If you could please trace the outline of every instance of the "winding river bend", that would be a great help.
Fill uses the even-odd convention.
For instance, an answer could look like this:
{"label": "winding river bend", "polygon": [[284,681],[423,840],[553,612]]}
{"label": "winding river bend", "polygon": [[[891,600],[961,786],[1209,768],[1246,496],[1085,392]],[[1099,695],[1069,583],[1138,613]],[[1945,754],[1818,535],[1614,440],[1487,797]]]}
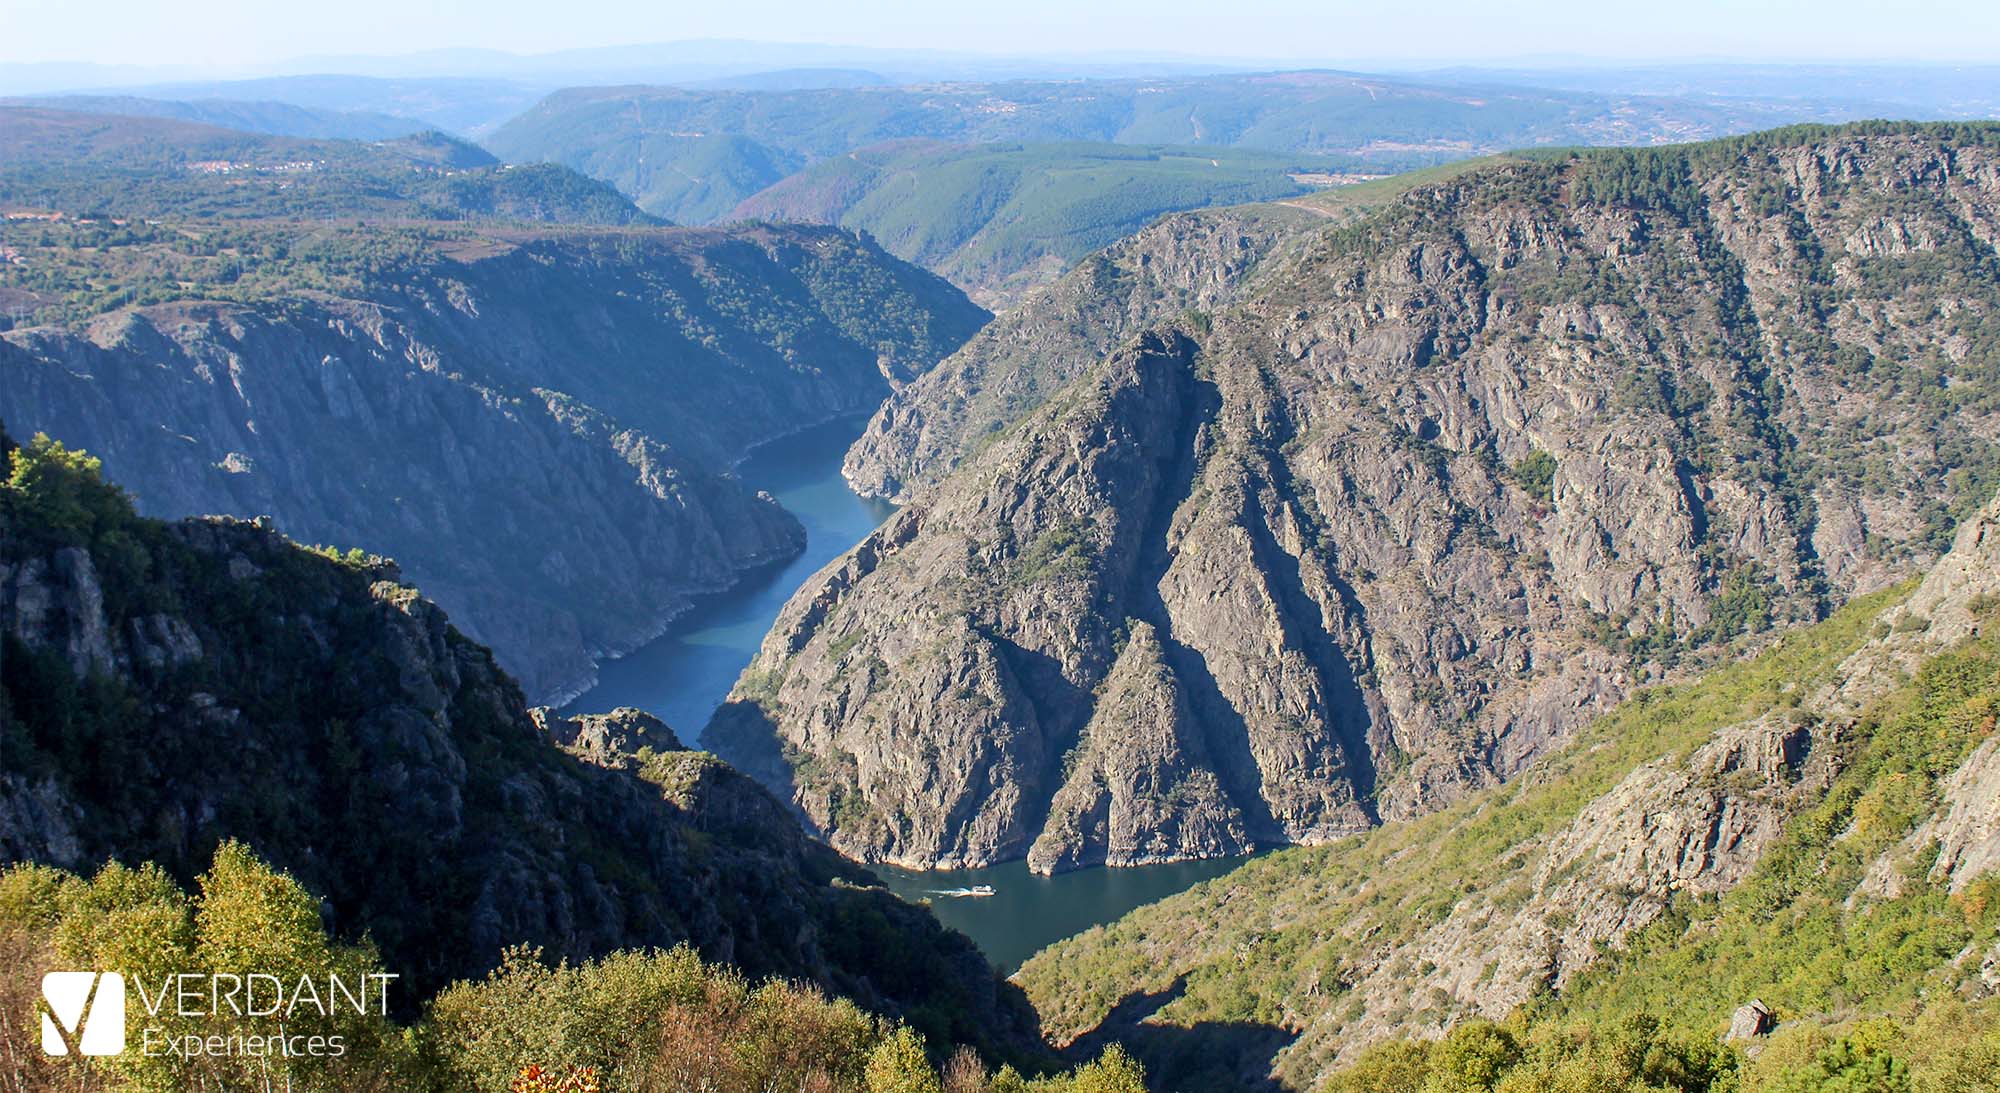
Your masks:
{"label": "winding river bend", "polygon": [[[567,708],[585,712],[632,706],[655,713],[692,744],[754,655],[783,604],[812,573],[853,546],[894,513],[893,506],[853,494],[839,472],[844,453],[866,423],[858,417],[826,423],[759,447],[737,469],[749,487],[768,491],[805,526],[808,544],[798,559],[751,574],[735,589],[703,599],[659,638],[623,658],[601,665],[599,683]],[[1039,948],[1227,871],[1242,859],[1116,869],[1088,869],[1051,877],[1033,876],[1021,861],[984,869],[924,872],[877,868],[887,885],[904,898],[930,901],[940,920],[972,937],[995,965],[1009,974]],[[975,898],[937,893],[990,885],[994,894]]]}
{"label": "winding river bend", "polygon": [[804,552],[792,561],[751,573],[732,590],[704,598],[653,642],[599,668],[599,683],[567,707],[574,712],[598,712],[629,705],[656,714],[690,744],[698,743],[699,734],[755,654],[784,602],[812,573],[859,542],[894,512],[893,505],[862,498],[849,490],[839,471],[846,448],[862,433],[865,416],[828,422],[757,447],[736,469],[749,488],[767,490],[804,525],[807,538]]}

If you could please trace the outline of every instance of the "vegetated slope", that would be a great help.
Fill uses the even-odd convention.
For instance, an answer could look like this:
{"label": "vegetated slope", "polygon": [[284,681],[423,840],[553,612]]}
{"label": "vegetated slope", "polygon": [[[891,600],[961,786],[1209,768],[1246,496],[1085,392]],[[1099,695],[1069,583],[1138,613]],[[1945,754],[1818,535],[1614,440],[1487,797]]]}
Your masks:
{"label": "vegetated slope", "polygon": [[1238,150],[1082,144],[1028,144],[955,145],[921,140],[886,143],[827,159],[747,199],[730,214],[732,218],[833,223],[872,234],[888,251],[946,276],[990,309],[1008,308],[1089,253],[1142,228],[1159,216],[1184,209],[1278,199],[1311,192],[1297,177],[1327,174],[1337,166],[1306,157]]}
{"label": "vegetated slope", "polygon": [[1049,291],[1033,295],[995,321],[940,366],[901,388],[880,408],[849,453],[842,472],[860,493],[906,502],[956,467],[1137,331],[1190,310],[1209,311],[1254,291],[1260,270],[1284,265],[1270,260],[1333,224],[1350,221],[1418,186],[1440,182],[1498,160],[1492,156],[1373,181],[1327,188],[1279,203],[1215,208],[1167,217],[1084,259]]}
{"label": "vegetated slope", "polygon": [[1928,565],[1994,480],[2000,363],[2000,279],[1994,276],[2000,201],[2000,129],[1887,126],[1796,130],[1675,150],[1598,152],[1498,167],[1411,192],[1355,224],[1330,229],[1261,273],[1247,298],[1142,334],[968,460],[796,594],[704,739],[794,798],[837,848],[866,860],[955,865],[1026,857],[1037,870],[1222,855],[1279,843],[1317,843],[1427,812],[1519,771],[1660,672],[1714,657]]}
{"label": "vegetated slope", "polygon": [[[1027,1081],[1009,1065],[992,1074],[977,1048],[917,1028],[796,979],[773,977],[759,982],[724,964],[705,960],[688,944],[555,964],[529,947],[511,948],[490,976],[452,984],[431,998],[414,1026],[371,1007],[382,997],[407,999],[411,984],[377,979],[381,965],[373,946],[328,936],[321,923],[320,897],[237,842],[225,842],[190,890],[152,865],[109,864],[89,878],[44,865],[18,864],[0,871],[0,951],[11,973],[0,985],[0,1001],[29,1018],[0,1022],[0,1054],[9,1059],[9,1090],[62,1089],[75,1092],[280,1086],[301,1093],[454,1093],[504,1089],[520,1093],[574,1093],[581,1090],[808,1090],[823,1093],[940,1089],[938,1058],[955,1093],[1145,1093],[1144,1073],[1120,1048],[1070,1072]],[[155,1047],[100,1057],[50,1056],[41,1047],[35,1000],[43,974],[67,968],[168,969],[195,977],[240,975],[246,964],[352,992],[365,981],[370,1009],[318,1012],[311,1001],[275,1014],[169,1006],[133,1016],[127,1037]],[[190,1044],[262,1043],[278,1034],[305,1051],[224,1053],[184,1049]],[[1042,1070],[1041,1051],[1018,1059]]]}
{"label": "vegetated slope", "polygon": [[803,835],[783,804],[709,755],[684,750],[665,726],[636,710],[570,720],[526,709],[515,683],[381,558],[309,551],[258,525],[215,517],[169,524],[139,517],[89,460],[41,439],[17,451],[5,441],[8,474],[0,491],[0,630],[6,669],[0,693],[0,858],[90,871],[106,861],[154,862],[184,882],[208,867],[220,842],[237,839],[326,899],[324,914],[342,939],[369,939],[402,982],[404,1008],[447,982],[496,967],[506,946],[539,945],[552,960],[685,942],[750,974],[804,978],[959,1041],[1003,1043],[1020,1034],[1024,1017],[971,944]]}
{"label": "vegetated slope", "polygon": [[415,225],[392,229],[286,222],[78,222],[8,221],[0,238],[21,261],[0,265],[0,313],[16,326],[0,336],[0,416],[17,429],[41,431],[100,453],[151,515],[269,515],[300,540],[362,547],[396,557],[540,699],[571,695],[594,679],[593,659],[646,641],[696,594],[727,588],[745,570],[795,553],[802,533],[787,514],[725,473],[748,446],[833,415],[862,413],[961,343],[986,316],[949,285],[835,228],[546,231]]}
{"label": "vegetated slope", "polygon": [[133,95],[83,95],[71,94],[12,100],[8,104],[95,114],[168,118],[237,130],[314,139],[383,140],[412,135],[434,128],[417,120],[366,111],[322,109],[275,101],[253,101],[218,98],[171,99]]}
{"label": "vegetated slope", "polygon": [[923,138],[960,143],[1089,141],[1127,144],[1222,146],[1341,159],[1356,169],[1401,170],[1520,146],[1589,143],[1640,144],[1714,136],[1795,120],[1842,120],[1796,103],[1607,96],[1503,86],[1434,86],[1403,80],[1330,71],[1169,78],[940,84],[785,91],[704,90],[667,87],[574,88],[555,93],[491,133],[484,143],[507,162],[557,162],[614,184],[647,211],[683,222],[718,216],[802,166],[888,140]]}
{"label": "vegetated slope", "polygon": [[433,131],[375,141],[307,140],[220,128],[162,117],[132,117],[25,106],[0,106],[0,211],[143,218],[478,220],[617,225],[658,223],[607,184],[554,165],[507,168],[477,147]]}
{"label": "vegetated slope", "polygon": [[[1963,524],[1955,547],[1912,592],[1907,585],[1859,599],[1826,622],[1793,632],[1772,649],[1688,683],[1641,691],[1505,786],[1479,793],[1440,813],[1328,847],[1287,849],[1038,954],[1019,974],[1055,1039],[1125,1037],[1168,1089],[1266,1088],[1269,1075],[1291,1090],[1663,1088],[1685,1090],[1910,1089],[1912,1066],[1933,1089],[1980,1089],[2000,1051],[2000,1002],[1962,1016],[1956,1005],[2000,992],[1999,749],[1993,721],[2000,685],[2000,502]],[[1778,1036],[1754,1066],[1714,1046],[1736,1009],[1756,999],[1777,1020]],[[1894,1026],[1864,1022],[1851,1039],[1832,1041],[1820,1028],[1885,1016],[1902,1023],[1945,1027],[1905,1046]],[[1435,1037],[1460,1029],[1438,1048],[1367,1044]],[[1468,1054],[1487,1060],[1483,1072],[1460,1070]],[[1467,1023],[1511,1017],[1505,1030]],[[1675,1054],[1704,1061],[1675,1071]]]}

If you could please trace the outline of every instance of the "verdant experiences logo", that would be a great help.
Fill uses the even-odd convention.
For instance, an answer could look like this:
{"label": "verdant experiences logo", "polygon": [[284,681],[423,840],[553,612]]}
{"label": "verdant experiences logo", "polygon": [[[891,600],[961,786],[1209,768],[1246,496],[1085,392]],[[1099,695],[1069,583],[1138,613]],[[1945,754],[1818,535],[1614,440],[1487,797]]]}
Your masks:
{"label": "verdant experiences logo", "polygon": [[[131,981],[148,1021],[141,1030],[140,1049],[146,1056],[342,1056],[347,1050],[345,1037],[337,1033],[307,1034],[286,1022],[353,1016],[386,1016],[388,986],[397,974],[300,976],[291,982],[272,974],[182,973],[164,976],[151,986],[136,975]],[[62,971],[48,973],[42,979],[41,1044],[46,1055],[114,1056],[127,1049],[127,977],[120,972]],[[187,1022],[206,1020],[271,1020],[270,1033],[247,1033],[240,1027],[205,1035],[185,1030]],[[183,1023],[183,1029],[170,1029],[169,1021]]]}
{"label": "verdant experiences logo", "polygon": [[56,1057],[73,1053],[88,1056],[105,1056],[123,1053],[126,1038],[125,981],[122,973],[50,972],[42,979],[42,994],[45,1008],[41,1015],[41,1043],[45,1053]]}

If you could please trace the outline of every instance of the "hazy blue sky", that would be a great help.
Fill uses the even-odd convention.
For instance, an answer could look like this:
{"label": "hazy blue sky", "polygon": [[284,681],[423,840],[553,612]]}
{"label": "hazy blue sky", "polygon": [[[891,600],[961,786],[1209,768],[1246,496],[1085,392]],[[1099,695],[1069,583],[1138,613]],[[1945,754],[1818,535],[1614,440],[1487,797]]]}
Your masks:
{"label": "hazy blue sky", "polygon": [[393,54],[444,47],[484,47],[528,53],[577,47],[716,37],[1039,54],[1109,50],[1267,58],[1508,58],[1556,54],[1614,57],[1861,58],[2000,60],[2000,3],[1995,0],[1744,0],[1669,0],[1624,4],[1603,0],[1144,0],[884,0],[856,3],[791,0],[232,0],[0,0],[0,61],[234,64],[267,63],[301,55],[339,53]]}

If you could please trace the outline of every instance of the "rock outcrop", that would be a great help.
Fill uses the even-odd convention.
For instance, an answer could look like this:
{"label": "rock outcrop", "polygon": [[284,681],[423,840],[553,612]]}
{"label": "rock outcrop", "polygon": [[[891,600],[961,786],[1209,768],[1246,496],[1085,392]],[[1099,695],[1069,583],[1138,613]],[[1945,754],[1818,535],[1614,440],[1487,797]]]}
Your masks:
{"label": "rock outcrop", "polygon": [[[1643,683],[1745,647],[1937,560],[1956,520],[1981,504],[1970,468],[2000,465],[1993,406],[2000,402],[2000,287],[1987,275],[2000,234],[2000,145],[1992,130],[1883,126],[1793,131],[1706,146],[1505,164],[1409,192],[1375,214],[1281,246],[1245,291],[1136,335],[1100,363],[1042,364],[1041,375],[1077,377],[910,499],[902,516],[801,588],[707,736],[794,799],[832,844],[854,857],[920,866],[981,864],[1029,855],[1039,869],[1324,842],[1389,819],[1416,817],[1517,773]],[[923,437],[907,420],[1006,339],[1040,336],[1003,320],[956,360],[885,407],[872,437]],[[1144,700],[1113,681],[1123,641],[1145,627],[1157,638],[1166,687]],[[1120,786],[1154,785],[1169,752],[1185,807],[1111,810]],[[864,441],[849,469],[890,494],[913,477]],[[949,464],[972,416],[946,398],[934,454]],[[1124,734],[1148,744],[1110,752],[1097,742]]]}
{"label": "rock outcrop", "polygon": [[899,389],[876,412],[845,458],[843,473],[857,493],[905,503],[979,451],[1066,384],[1078,378],[1132,334],[1188,309],[1207,309],[1243,291],[1267,259],[1324,217],[1288,206],[1262,205],[1175,214],[1086,258],[1056,282],[997,319],[936,368]]}
{"label": "rock outcrop", "polygon": [[1085,865],[1134,865],[1185,858],[1226,856],[1246,852],[1252,845],[1244,818],[1220,786],[1206,740],[1197,732],[1187,694],[1165,659],[1166,654],[1150,624],[1138,623],[1108,677],[1092,718],[1068,759],[1062,786],[1052,798],[1049,820],[1027,855],[1031,868],[1045,874]]}
{"label": "rock outcrop", "polygon": [[1761,1001],[1754,1000],[1738,1008],[1732,1019],[1726,1039],[1733,1041],[1747,1041],[1765,1035],[1774,1027],[1775,1017]]}
{"label": "rock outcrop", "polygon": [[595,659],[624,652],[652,637],[696,595],[730,586],[744,570],[795,554],[804,540],[797,521],[726,473],[751,445],[831,416],[862,413],[957,346],[986,317],[949,286],[838,230],[749,228],[738,231],[635,231],[566,236],[508,233],[432,254],[410,268],[376,272],[349,297],[300,290],[249,303],[178,303],[109,312],[75,328],[33,327],[0,334],[0,418],[20,436],[41,432],[99,455],[150,515],[268,515],[293,538],[391,555],[541,700],[565,698],[592,682]]}

